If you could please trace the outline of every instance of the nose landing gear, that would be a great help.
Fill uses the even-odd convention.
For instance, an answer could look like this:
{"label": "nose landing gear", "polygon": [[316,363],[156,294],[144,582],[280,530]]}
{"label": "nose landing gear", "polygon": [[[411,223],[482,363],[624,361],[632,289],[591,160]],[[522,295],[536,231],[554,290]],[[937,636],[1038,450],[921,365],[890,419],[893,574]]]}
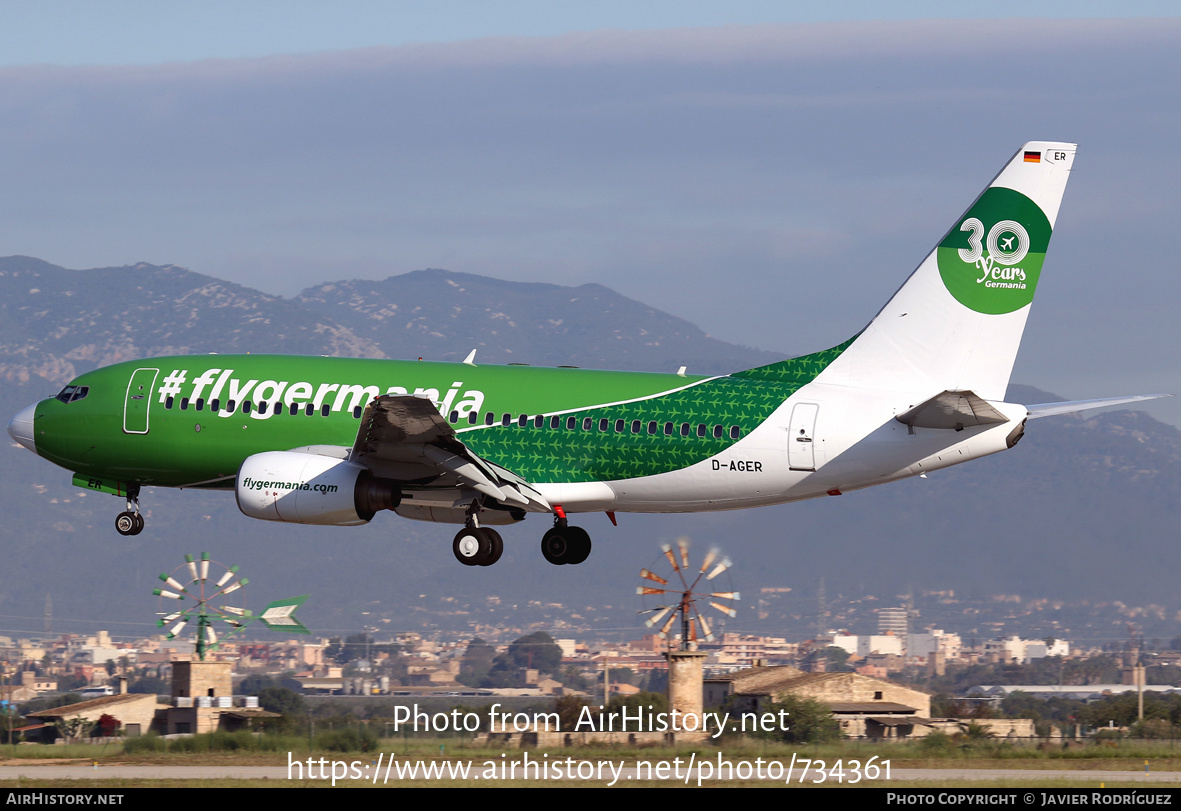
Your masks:
{"label": "nose landing gear", "polygon": [[138,498],[139,492],[139,486],[135,485],[127,491],[126,511],[119,513],[115,521],[115,527],[118,533],[125,536],[139,535],[144,530],[145,522],[139,510]]}

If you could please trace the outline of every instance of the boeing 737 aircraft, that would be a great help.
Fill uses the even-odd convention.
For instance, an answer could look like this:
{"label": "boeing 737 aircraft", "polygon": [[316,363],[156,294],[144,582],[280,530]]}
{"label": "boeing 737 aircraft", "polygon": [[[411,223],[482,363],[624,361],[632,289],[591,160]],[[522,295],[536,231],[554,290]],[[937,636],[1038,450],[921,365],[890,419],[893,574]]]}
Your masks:
{"label": "boeing 737 aircraft", "polygon": [[1003,401],[1076,148],[1072,143],[1029,142],[1017,153],[872,320],[858,335],[831,349],[724,376],[634,373],[515,366],[439,363],[270,355],[165,357],[113,365],[80,375],[57,395],[22,410],[7,426],[11,436],[31,451],[74,473],[75,485],[127,498],[115,526],[125,536],[143,531],[137,498],[143,485],[233,490],[242,513],[264,520],[342,526],[365,524],[383,509],[417,520],[463,525],[452,543],[455,556],[466,565],[492,565],[504,547],[494,525],[511,524],[534,512],[554,517],[542,540],[542,553],[552,564],[580,564],[590,553],[590,537],[567,518],[583,512],[684,512],[746,508],[839,494],[940,469],[1010,448],[1022,437],[1028,419],[1161,396],[1156,395],[1026,406]]}

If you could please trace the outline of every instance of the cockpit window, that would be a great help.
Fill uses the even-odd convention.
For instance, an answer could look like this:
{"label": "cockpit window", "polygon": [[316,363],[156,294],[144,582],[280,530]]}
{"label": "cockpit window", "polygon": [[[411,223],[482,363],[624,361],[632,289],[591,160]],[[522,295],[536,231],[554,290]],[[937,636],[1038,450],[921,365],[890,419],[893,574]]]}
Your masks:
{"label": "cockpit window", "polygon": [[88,395],[89,386],[66,386],[63,390],[56,395],[56,399],[64,403],[68,403],[83,399]]}

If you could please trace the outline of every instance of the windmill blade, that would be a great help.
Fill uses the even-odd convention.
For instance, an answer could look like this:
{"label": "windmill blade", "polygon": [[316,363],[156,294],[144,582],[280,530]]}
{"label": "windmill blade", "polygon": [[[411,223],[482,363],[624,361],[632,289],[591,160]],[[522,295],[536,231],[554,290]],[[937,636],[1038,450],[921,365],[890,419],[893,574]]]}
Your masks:
{"label": "windmill blade", "polygon": [[717,592],[709,595],[711,597],[719,599],[725,599],[740,600],[740,592]]}
{"label": "windmill blade", "polygon": [[186,615],[186,617],[174,625],[170,630],[166,636],[170,639],[175,638],[179,633],[183,632],[184,627],[188,623],[189,619]]}
{"label": "windmill blade", "polygon": [[674,571],[675,572],[680,573],[680,568],[669,544],[662,544],[661,547],[662,551],[668,560]]}
{"label": "windmill blade", "polygon": [[711,580],[732,566],[732,562],[729,558],[725,558],[716,568],[707,575],[707,580]]}
{"label": "windmill blade", "polygon": [[676,593],[667,589],[661,589],[652,587],[638,586],[636,589],[636,594],[641,595],[654,595]]}
{"label": "windmill blade", "polygon": [[669,630],[674,622],[676,618],[676,614],[674,612],[668,619],[665,624],[661,629],[660,634],[667,636]]}
{"label": "windmill blade", "polygon": [[209,647],[213,647],[217,645],[217,636],[216,632],[213,627],[207,627],[207,639]]}
{"label": "windmill blade", "polygon": [[191,575],[193,583],[199,581],[197,565],[194,559],[191,555],[185,555],[186,563]]}
{"label": "windmill blade", "polygon": [[698,619],[701,625],[704,635],[705,641],[713,641],[714,635],[704,616],[699,616]]}
{"label": "windmill blade", "polygon": [[225,585],[237,572],[239,567],[235,565],[230,567],[224,575],[217,581],[216,586],[219,589]]}
{"label": "windmill blade", "polygon": [[669,581],[659,576],[645,568],[641,570],[640,576],[645,579],[658,583],[662,585],[667,585]]}
{"label": "windmill blade", "polygon": [[700,568],[699,573],[704,573],[709,567],[715,559],[717,555],[717,549],[710,549],[706,555]]}
{"label": "windmill blade", "polygon": [[209,557],[208,553],[202,553],[200,568],[200,579],[203,583],[208,580],[209,562]]}
{"label": "windmill blade", "polygon": [[183,595],[166,590],[160,589],[154,589],[153,594],[155,595],[172,599],[180,600],[184,599]]}
{"label": "windmill blade", "polygon": [[689,544],[687,538],[678,538],[677,543],[682,564],[682,568],[687,569],[689,568],[688,559],[688,552]]}
{"label": "windmill blade", "polygon": [[168,574],[163,573],[159,575],[159,579],[177,591],[186,591],[183,585]]}
{"label": "windmill blade", "polygon": [[229,594],[248,584],[249,580],[246,578],[242,578],[242,579],[229,586],[221,592],[222,596]]}
{"label": "windmill blade", "polygon": [[647,620],[645,622],[645,626],[651,628],[661,621],[669,612],[675,608],[675,606],[665,606],[665,607],[658,609],[656,614]]}
{"label": "windmill blade", "polygon": [[737,616],[737,610],[723,604],[711,601],[710,605],[719,611],[733,618]]}

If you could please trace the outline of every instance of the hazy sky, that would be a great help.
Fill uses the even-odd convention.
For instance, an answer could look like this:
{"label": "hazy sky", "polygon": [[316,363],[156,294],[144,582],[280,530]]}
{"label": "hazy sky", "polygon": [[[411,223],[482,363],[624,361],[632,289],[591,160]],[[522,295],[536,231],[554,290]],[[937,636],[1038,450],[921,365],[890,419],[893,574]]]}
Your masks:
{"label": "hazy sky", "polygon": [[[1164,3],[993,3],[987,19],[921,19],[946,12],[948,3],[895,3],[888,21],[874,3],[794,4],[752,2],[546,3],[46,3],[0,3],[0,254],[27,254],[69,267],[169,262],[287,296],[315,282],[439,267],[509,279],[575,284],[597,282],[691,320],[721,339],[795,353],[834,345],[862,327],[1009,157],[1028,139],[1074,140],[1081,144],[1014,378],[1073,398],[1181,390],[1181,327],[1175,313],[1181,292],[1173,246],[1181,135],[1176,92],[1181,76],[1181,22]],[[1148,409],[1181,424],[1181,402]]]}

